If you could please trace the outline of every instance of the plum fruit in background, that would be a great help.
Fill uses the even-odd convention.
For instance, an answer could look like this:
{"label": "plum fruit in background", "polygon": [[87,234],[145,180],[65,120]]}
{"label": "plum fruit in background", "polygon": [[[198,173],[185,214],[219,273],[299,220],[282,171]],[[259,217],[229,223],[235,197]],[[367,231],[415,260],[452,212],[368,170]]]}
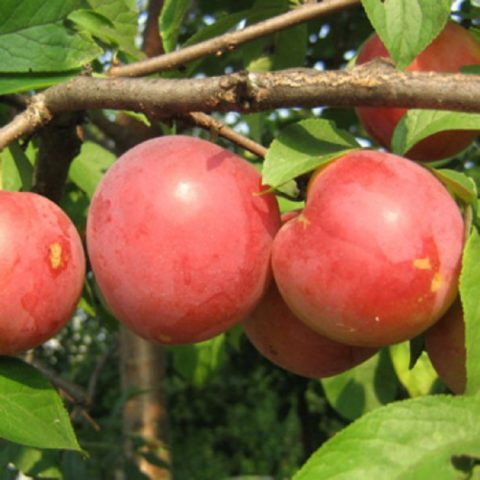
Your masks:
{"label": "plum fruit in background", "polygon": [[464,393],[466,384],[466,366],[465,331],[462,306],[458,298],[452,306],[442,318],[430,329],[425,333],[425,348],[433,365],[439,376],[450,389],[456,394],[460,394]]}
{"label": "plum fruit in background", "polygon": [[245,332],[250,341],[261,354],[276,365],[292,373],[309,378],[322,378],[338,374],[350,369],[361,363],[375,354],[377,349],[358,347],[342,344],[329,339],[317,333],[309,328],[294,315],[281,296],[273,281],[268,291],[252,314],[243,323]]}
{"label": "plum fruit in background", "polygon": [[[413,62],[407,67],[407,71],[459,72],[462,67],[480,64],[480,43],[466,29],[450,20],[445,28],[433,42],[415,58]],[[404,155],[414,160],[425,161],[440,160],[454,155],[460,152],[470,145],[477,137],[479,132],[470,130],[451,130],[437,133],[421,141]],[[368,134],[379,143],[389,149],[392,136],[396,125],[408,110],[401,108],[371,107],[359,107],[355,109],[361,122]],[[360,50],[356,63],[362,64],[379,57],[391,58],[387,50],[375,32],[365,43]]]}

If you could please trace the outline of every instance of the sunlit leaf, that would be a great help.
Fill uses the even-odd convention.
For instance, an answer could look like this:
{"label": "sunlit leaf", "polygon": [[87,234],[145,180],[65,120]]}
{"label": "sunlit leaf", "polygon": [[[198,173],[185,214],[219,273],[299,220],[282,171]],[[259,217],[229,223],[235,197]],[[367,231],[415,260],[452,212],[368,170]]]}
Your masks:
{"label": "sunlit leaf", "polygon": [[353,420],[367,412],[375,409],[394,400],[396,396],[398,384],[387,350],[382,350],[381,352],[362,364],[341,374],[321,380],[328,401],[337,412],[345,418]]}
{"label": "sunlit leaf", "polygon": [[480,341],[480,236],[477,230],[474,228],[466,244],[463,257],[462,273],[460,279],[460,291],[465,323],[465,336],[467,356],[467,383],[466,392],[472,394],[478,394],[480,391],[480,350],[478,347]]}
{"label": "sunlit leaf", "polygon": [[69,70],[79,68],[99,55],[102,51],[87,33],[78,31],[68,27],[65,21],[70,13],[84,5],[83,0],[51,0],[47,1],[39,0],[2,0],[0,11],[0,72],[13,73],[32,73]]}
{"label": "sunlit leaf", "polygon": [[471,130],[480,131],[480,114],[471,113],[427,110],[421,110],[411,109],[402,118],[396,127],[391,142],[393,152],[397,154],[402,155],[409,151],[413,146],[425,138],[431,135],[442,131],[455,130]]}
{"label": "sunlit leaf", "polygon": [[420,52],[426,48],[443,29],[449,17],[451,8],[451,0],[362,0],[363,6],[372,25],[397,65],[401,69],[407,67]]}
{"label": "sunlit leaf", "polygon": [[294,480],[336,480],[345,479],[366,480],[377,479],[400,480],[456,480],[460,478],[469,478],[456,468],[452,457],[458,456],[479,458],[480,454],[480,399],[476,397],[436,395],[398,402],[378,409],[364,416],[337,434],[323,445],[308,461],[298,473],[294,476]]}
{"label": "sunlit leaf", "polygon": [[32,447],[76,450],[80,450],[68,414],[63,405],[61,398],[46,379],[34,368],[18,359],[7,357],[0,357],[0,437],[10,441]]}
{"label": "sunlit leaf", "polygon": [[263,171],[263,183],[274,188],[279,186],[296,177],[314,170],[320,166],[350,151],[359,147],[354,137],[347,132],[336,128],[332,122],[321,119],[307,119],[286,127],[272,143],[269,148],[265,159]]}

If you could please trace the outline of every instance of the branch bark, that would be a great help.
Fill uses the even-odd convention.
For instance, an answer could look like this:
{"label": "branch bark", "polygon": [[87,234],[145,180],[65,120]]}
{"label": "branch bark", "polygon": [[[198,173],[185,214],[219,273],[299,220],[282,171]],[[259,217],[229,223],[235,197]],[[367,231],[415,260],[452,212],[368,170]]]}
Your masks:
{"label": "branch bark", "polygon": [[329,14],[342,10],[348,7],[360,4],[360,0],[326,0],[316,5],[309,4],[304,5],[292,11],[258,23],[235,32],[225,34],[203,42],[184,48],[180,50],[127,65],[112,67],[109,73],[112,76],[122,76],[135,77],[149,75],[157,72],[175,69],[191,61],[213,54],[218,55],[234,49],[239,45],[254,39],[263,37],[283,29]]}
{"label": "branch bark", "polygon": [[191,112],[236,111],[246,113],[271,110],[283,107],[304,107],[335,106],[340,107],[373,106],[419,108],[473,112],[480,112],[480,75],[448,74],[425,72],[401,72],[385,61],[380,60],[346,70],[334,71],[318,71],[310,69],[295,69],[263,73],[240,72],[229,75],[199,79],[141,79],[121,78],[103,79],[83,77],[55,86],[32,98],[30,106],[0,130],[0,150],[22,135],[31,134],[58,113],[103,108],[132,110],[156,117],[177,117]]}

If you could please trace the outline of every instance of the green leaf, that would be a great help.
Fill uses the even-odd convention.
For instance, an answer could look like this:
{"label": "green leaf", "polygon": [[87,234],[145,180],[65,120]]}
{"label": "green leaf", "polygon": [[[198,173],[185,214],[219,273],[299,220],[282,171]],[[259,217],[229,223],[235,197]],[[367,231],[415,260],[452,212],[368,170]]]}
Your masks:
{"label": "green leaf", "polygon": [[16,358],[0,357],[0,437],[13,442],[36,448],[42,448],[80,450],[67,413],[58,394],[44,377],[34,368]]}
{"label": "green leaf", "polygon": [[71,70],[66,72],[41,73],[21,74],[0,74],[0,95],[4,95],[12,93],[21,93],[26,91],[46,88],[71,79],[79,74],[81,70]]}
{"label": "green leaf", "polygon": [[83,0],[50,0],[46,2],[42,0],[2,0],[2,7],[0,11],[0,71],[7,73],[56,72],[76,69],[81,67],[102,53],[102,51],[88,34],[71,29],[66,26],[65,21],[71,12],[83,6]]}
{"label": "green leaf", "polygon": [[432,173],[455,195],[466,204],[475,206],[477,202],[477,189],[475,181],[470,177],[464,173],[449,169],[431,169]]}
{"label": "green leaf", "polygon": [[396,396],[398,385],[387,350],[382,350],[381,352],[362,364],[341,374],[321,380],[327,400],[336,411],[346,419],[353,420],[368,412],[394,400]]}
{"label": "green leaf", "polygon": [[1,183],[1,188],[10,192],[17,192],[21,190],[30,190],[32,183],[33,167],[25,153],[19,146],[17,142],[14,142],[9,145],[7,149],[0,152],[0,165],[1,169],[0,173]]}
{"label": "green leaf", "polygon": [[391,143],[393,152],[399,155],[402,155],[409,151],[413,146],[425,138],[435,133],[450,130],[480,130],[480,114],[471,113],[427,110],[421,110],[411,109],[401,119],[397,125],[393,134]]}
{"label": "green leaf", "polygon": [[409,65],[418,54],[426,48],[443,29],[450,15],[452,0],[361,0],[370,22],[384,44],[398,68],[403,69]]}
{"label": "green leaf", "polygon": [[[460,71],[461,73],[472,74],[480,74],[480,66],[478,65],[472,65],[470,66],[466,66],[461,68]],[[477,37],[478,41],[480,41],[480,37],[478,34]]]}
{"label": "green leaf", "polygon": [[69,172],[69,178],[90,197],[91,199],[99,182],[107,170],[112,164],[116,158],[114,154],[95,143],[91,142],[84,142],[82,146],[80,154],[74,160],[71,165]]}
{"label": "green leaf", "polygon": [[294,477],[294,480],[341,480],[370,480],[374,479],[403,480],[454,480],[467,477],[461,475],[452,462],[452,456],[467,456],[480,457],[480,400],[476,397],[436,395],[398,402],[376,410],[364,416],[338,433],[320,448]]}
{"label": "green leaf", "polygon": [[20,147],[17,142],[13,142],[6,150],[0,152],[1,169],[2,189],[8,191],[30,191],[32,184],[33,166],[27,155]]}
{"label": "green leaf", "polygon": [[279,206],[280,211],[282,214],[293,210],[299,210],[304,208],[304,202],[302,201],[295,201],[280,197],[277,196],[277,199]]}
{"label": "green leaf", "polygon": [[[253,8],[218,17],[214,23],[201,29],[189,38],[182,46],[185,47],[210,39],[223,34],[234,28],[244,19],[247,25],[253,24],[284,12],[285,8],[279,9],[279,6],[266,5],[262,6],[257,4]],[[269,70],[273,63],[273,59],[262,56],[262,47],[266,41],[265,39],[259,39],[248,43],[239,47],[242,53],[241,57],[246,69],[251,62],[255,62],[259,72]],[[187,77],[191,75],[203,60],[199,60],[190,64],[186,71]]]}
{"label": "green leaf", "polygon": [[221,334],[209,340],[190,345],[184,345],[172,347],[174,355],[174,367],[181,375],[189,381],[198,386],[202,386],[206,381],[217,369],[221,365],[225,355],[225,335]]}
{"label": "green leaf", "polygon": [[411,397],[416,397],[426,395],[431,392],[438,376],[431,363],[426,353],[423,351],[417,359],[413,368],[410,367],[411,361],[410,347],[409,342],[404,342],[389,347],[390,353],[395,371],[400,381],[406,389]]}
{"label": "green leaf", "polygon": [[465,330],[465,337],[467,356],[466,368],[467,370],[467,383],[466,392],[469,394],[476,394],[480,393],[480,351],[478,347],[480,344],[480,240],[479,232],[474,227],[466,243],[463,256],[462,265],[462,270],[460,278],[460,294],[464,314]]}
{"label": "green leaf", "polygon": [[[89,477],[89,473],[87,469],[87,463],[84,457],[75,452],[68,451],[63,453],[62,457],[62,461],[61,470],[63,474],[63,480],[84,480]],[[108,450],[112,452],[114,446]]]}
{"label": "green leaf", "polygon": [[178,33],[184,17],[191,5],[191,0],[165,0],[164,2],[159,21],[161,37],[163,41],[163,45],[166,52],[171,52],[176,48],[177,44]]}
{"label": "green leaf", "polygon": [[135,45],[135,41],[138,31],[138,14],[139,14],[136,0],[86,0],[95,12],[107,18],[114,26],[117,33],[122,36],[124,42],[127,43],[133,47]]}
{"label": "green leaf", "polygon": [[[245,69],[249,71],[262,71],[286,69],[300,66],[304,63],[306,54],[308,35],[307,25],[301,24],[278,32],[265,38],[258,39],[241,47]],[[247,26],[286,12],[291,8],[287,0],[257,0],[247,16]]]}
{"label": "green leaf", "polygon": [[332,122],[321,119],[307,119],[286,127],[272,143],[266,155],[263,170],[263,184],[276,188],[300,175],[310,172],[348,152],[359,147],[354,137],[347,132],[337,129]]}
{"label": "green leaf", "polygon": [[246,69],[250,72],[264,72],[271,71],[273,66],[273,61],[271,55],[266,55],[262,56],[257,56],[246,65]]}
{"label": "green leaf", "polygon": [[246,19],[251,11],[249,10],[242,11],[218,17],[215,22],[200,29],[185,42],[182,46],[183,48],[190,46],[226,33],[244,19]]}
{"label": "green leaf", "polygon": [[41,450],[22,446],[14,444],[9,444],[5,449],[10,462],[21,472],[26,475],[40,479],[64,479],[60,469],[58,452],[49,450]]}
{"label": "green leaf", "polygon": [[302,66],[304,64],[307,48],[308,32],[306,24],[302,24],[282,31],[275,35],[273,61],[273,69],[278,70]]}
{"label": "green leaf", "polygon": [[114,24],[106,17],[98,13],[91,10],[82,9],[72,12],[67,18],[81,29],[87,32],[105,43],[117,48],[127,53],[137,60],[144,58],[144,54],[137,49],[134,44],[130,42],[124,37],[122,33],[116,30]]}

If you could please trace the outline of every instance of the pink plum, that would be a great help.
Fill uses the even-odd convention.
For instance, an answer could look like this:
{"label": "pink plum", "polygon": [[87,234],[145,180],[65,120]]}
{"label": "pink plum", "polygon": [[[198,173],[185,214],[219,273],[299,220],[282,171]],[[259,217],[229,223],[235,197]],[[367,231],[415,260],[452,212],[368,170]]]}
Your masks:
{"label": "pink plum", "polygon": [[146,339],[163,344],[178,344],[198,342],[219,334],[243,319],[255,306],[265,291],[271,276],[269,263],[273,238],[279,227],[280,220],[277,202],[273,194],[263,192],[260,175],[253,166],[233,153],[205,140],[184,136],[167,136],[143,142],[125,153],[109,170],[98,187],[91,204],[87,225],[87,244],[93,271],[102,293],[115,315],[131,329]]}
{"label": "pink plum", "polygon": [[406,159],[387,153],[366,150],[351,152],[333,162],[319,173],[310,187],[303,213],[282,227],[275,238],[272,255],[273,272],[281,294],[295,314],[312,329],[336,341],[353,345],[378,347],[409,339],[424,331],[443,315],[456,297],[464,236],[464,225],[459,208],[441,183],[426,169]]}
{"label": "pink plum", "polygon": [[0,191],[0,289],[2,293],[0,297],[0,355],[15,355],[41,344],[57,333],[71,317],[81,294],[85,272],[85,258],[80,238],[72,222],[58,206],[46,198],[34,193]]}

